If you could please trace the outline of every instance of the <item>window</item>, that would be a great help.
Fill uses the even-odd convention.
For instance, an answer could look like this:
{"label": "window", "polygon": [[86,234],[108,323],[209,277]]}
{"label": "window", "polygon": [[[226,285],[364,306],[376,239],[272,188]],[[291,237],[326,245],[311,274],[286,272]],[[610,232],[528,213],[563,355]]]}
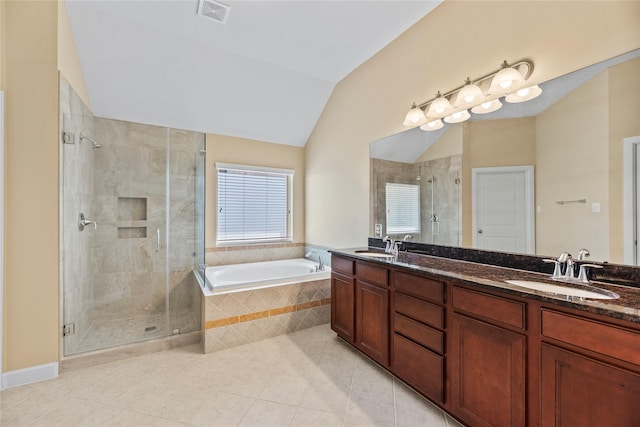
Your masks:
{"label": "window", "polygon": [[293,170],[287,170],[224,164],[217,163],[217,244],[221,245],[237,243],[254,243],[292,240],[291,213],[291,192],[293,174]]}
{"label": "window", "polygon": [[387,234],[416,233],[420,233],[420,186],[411,184],[386,183],[386,216]]}

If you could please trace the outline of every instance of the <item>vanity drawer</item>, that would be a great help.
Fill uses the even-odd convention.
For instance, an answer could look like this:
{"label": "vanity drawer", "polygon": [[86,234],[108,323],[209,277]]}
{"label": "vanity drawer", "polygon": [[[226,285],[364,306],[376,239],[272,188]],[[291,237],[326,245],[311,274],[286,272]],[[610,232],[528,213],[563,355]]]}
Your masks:
{"label": "vanity drawer", "polygon": [[394,331],[438,353],[442,354],[444,351],[444,336],[443,332],[437,330],[395,312],[394,317]]}
{"label": "vanity drawer", "polygon": [[394,294],[394,311],[421,322],[440,329],[444,329],[444,308],[405,294],[400,293],[396,291]]}
{"label": "vanity drawer", "polygon": [[332,271],[333,271],[348,275],[353,276],[355,270],[354,268],[355,262],[352,260],[340,257],[332,256],[331,263],[331,267]]}
{"label": "vanity drawer", "polygon": [[542,309],[542,336],[550,338],[608,356],[633,363],[640,366],[640,332],[575,316]]}
{"label": "vanity drawer", "polygon": [[523,303],[483,293],[472,291],[454,286],[452,292],[452,304],[455,311],[473,315],[507,325],[522,329],[525,329],[525,304]]}
{"label": "vanity drawer", "polygon": [[377,285],[383,287],[388,287],[388,271],[386,268],[371,264],[357,261],[356,266],[356,275],[359,280],[366,282],[370,284]]}
{"label": "vanity drawer", "polygon": [[394,374],[423,394],[441,403],[443,402],[444,394],[444,358],[405,338],[398,334],[394,334],[393,341],[393,365],[392,370]]}
{"label": "vanity drawer", "polygon": [[395,290],[423,299],[439,304],[444,304],[445,286],[443,282],[423,277],[395,271],[393,278],[393,282]]}

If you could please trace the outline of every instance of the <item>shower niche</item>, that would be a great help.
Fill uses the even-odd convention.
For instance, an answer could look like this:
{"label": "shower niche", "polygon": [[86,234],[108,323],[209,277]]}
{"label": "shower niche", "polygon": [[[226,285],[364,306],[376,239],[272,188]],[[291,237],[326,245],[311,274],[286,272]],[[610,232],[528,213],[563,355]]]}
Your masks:
{"label": "shower niche", "polygon": [[[60,96],[61,106],[61,130],[66,133],[83,134],[100,146],[95,149],[89,144],[61,144],[61,231],[63,324],[74,324],[74,333],[63,337],[63,354],[69,355],[200,330],[200,293],[192,272],[195,267],[204,262],[204,211],[204,134],[103,118],[95,117],[61,76]],[[97,228],[90,227],[78,233],[77,212],[83,212],[97,224]]]}
{"label": "shower niche", "polygon": [[147,227],[145,224],[141,225],[136,224],[147,221],[147,197],[117,197],[117,212],[118,222],[125,224],[117,227],[118,238],[147,238]]}

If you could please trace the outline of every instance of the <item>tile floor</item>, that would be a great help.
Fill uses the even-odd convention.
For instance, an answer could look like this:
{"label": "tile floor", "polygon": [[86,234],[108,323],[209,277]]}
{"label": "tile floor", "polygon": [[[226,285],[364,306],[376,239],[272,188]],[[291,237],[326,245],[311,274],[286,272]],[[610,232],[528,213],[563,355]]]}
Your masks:
{"label": "tile floor", "polygon": [[326,324],[289,334],[205,355],[197,345],[151,354],[64,373],[56,379],[6,390],[0,393],[0,426],[10,426],[243,426],[258,427],[279,426],[330,427],[334,426],[459,427],[458,423],[365,357],[338,339]]}

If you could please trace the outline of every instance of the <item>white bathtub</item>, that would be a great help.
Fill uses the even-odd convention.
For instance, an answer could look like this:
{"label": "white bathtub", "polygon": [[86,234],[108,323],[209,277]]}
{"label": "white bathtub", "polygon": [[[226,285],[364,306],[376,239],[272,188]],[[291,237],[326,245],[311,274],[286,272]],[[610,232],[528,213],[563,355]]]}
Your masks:
{"label": "white bathtub", "polygon": [[205,296],[216,295],[228,293],[290,284],[310,281],[321,280],[330,278],[330,268],[326,267],[324,271],[316,271],[317,263],[302,258],[285,260],[207,267],[205,273],[207,288],[203,289]]}

